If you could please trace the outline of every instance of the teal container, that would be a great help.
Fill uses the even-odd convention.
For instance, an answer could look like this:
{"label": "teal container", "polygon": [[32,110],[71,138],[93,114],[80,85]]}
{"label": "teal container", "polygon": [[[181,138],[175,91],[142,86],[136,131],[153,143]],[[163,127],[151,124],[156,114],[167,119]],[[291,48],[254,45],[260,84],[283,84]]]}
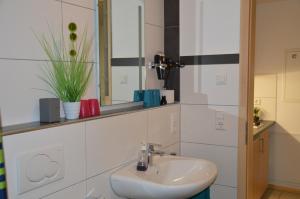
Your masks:
{"label": "teal container", "polygon": [[189,199],[210,199],[210,189],[208,188],[198,194],[194,196],[191,198]]}
{"label": "teal container", "polygon": [[134,93],[134,102],[137,102],[144,101],[144,92],[146,91],[142,90],[135,90]]}

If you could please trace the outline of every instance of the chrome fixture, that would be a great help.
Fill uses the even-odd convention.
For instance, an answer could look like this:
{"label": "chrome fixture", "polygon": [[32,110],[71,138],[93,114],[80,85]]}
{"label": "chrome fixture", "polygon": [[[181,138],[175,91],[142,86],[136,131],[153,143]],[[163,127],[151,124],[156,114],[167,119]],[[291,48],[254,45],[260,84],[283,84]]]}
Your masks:
{"label": "chrome fixture", "polygon": [[169,73],[171,68],[175,67],[182,68],[186,65],[179,63],[181,62],[176,62],[169,58],[166,58],[164,54],[158,54],[154,56],[154,62],[149,64],[152,69],[156,69],[158,78],[160,80],[164,80],[168,79]]}
{"label": "chrome fixture", "polygon": [[160,156],[167,154],[164,151],[156,150],[155,147],[161,147],[161,145],[160,144],[152,143],[147,143],[146,148],[146,149],[148,156],[148,165],[151,166],[153,161],[152,160],[153,155],[162,155]]}

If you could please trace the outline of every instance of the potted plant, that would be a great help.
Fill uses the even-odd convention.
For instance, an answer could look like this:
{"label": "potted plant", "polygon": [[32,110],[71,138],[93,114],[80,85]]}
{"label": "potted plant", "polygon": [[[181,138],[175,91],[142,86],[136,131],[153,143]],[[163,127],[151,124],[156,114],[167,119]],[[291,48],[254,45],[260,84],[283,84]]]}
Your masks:
{"label": "potted plant", "polygon": [[259,126],[260,124],[260,115],[261,111],[260,108],[256,107],[254,107],[253,112],[253,121],[255,126]]}
{"label": "potted plant", "polygon": [[77,28],[76,24],[72,22],[68,26],[69,34],[68,41],[68,45],[66,45],[63,38],[56,39],[52,31],[49,38],[44,35],[38,38],[43,49],[50,61],[46,68],[43,71],[44,75],[39,77],[52,89],[49,92],[55,95],[62,101],[66,119],[78,119],[80,110],[80,101],[86,90],[88,85],[92,70],[92,67],[88,60],[91,48],[92,39],[87,40],[87,30],[84,31],[82,39],[77,43],[77,36],[76,32]]}

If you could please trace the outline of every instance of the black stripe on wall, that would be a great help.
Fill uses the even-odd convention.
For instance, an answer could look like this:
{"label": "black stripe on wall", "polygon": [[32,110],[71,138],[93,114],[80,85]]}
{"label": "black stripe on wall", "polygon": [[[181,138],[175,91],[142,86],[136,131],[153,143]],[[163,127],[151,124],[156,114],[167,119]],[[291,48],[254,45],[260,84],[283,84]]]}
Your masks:
{"label": "black stripe on wall", "polygon": [[202,65],[221,64],[238,64],[239,62],[239,54],[221,54],[217,55],[207,55],[189,56],[181,56],[180,58],[180,62],[186,65]]}
{"label": "black stripe on wall", "polygon": [[[135,58],[112,58],[111,61],[111,65],[114,66],[139,66],[139,58],[137,57]],[[146,65],[145,64],[145,58],[142,58],[142,66]]]}

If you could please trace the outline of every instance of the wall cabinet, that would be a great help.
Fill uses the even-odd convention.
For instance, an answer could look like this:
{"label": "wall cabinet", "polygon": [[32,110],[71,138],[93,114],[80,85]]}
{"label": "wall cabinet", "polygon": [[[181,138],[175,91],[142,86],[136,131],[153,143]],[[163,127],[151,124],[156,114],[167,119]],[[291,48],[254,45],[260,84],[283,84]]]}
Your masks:
{"label": "wall cabinet", "polygon": [[266,190],[268,185],[268,169],[269,149],[269,135],[267,130],[258,135],[256,139],[255,137],[254,144],[254,194],[254,199],[261,199],[261,198]]}

